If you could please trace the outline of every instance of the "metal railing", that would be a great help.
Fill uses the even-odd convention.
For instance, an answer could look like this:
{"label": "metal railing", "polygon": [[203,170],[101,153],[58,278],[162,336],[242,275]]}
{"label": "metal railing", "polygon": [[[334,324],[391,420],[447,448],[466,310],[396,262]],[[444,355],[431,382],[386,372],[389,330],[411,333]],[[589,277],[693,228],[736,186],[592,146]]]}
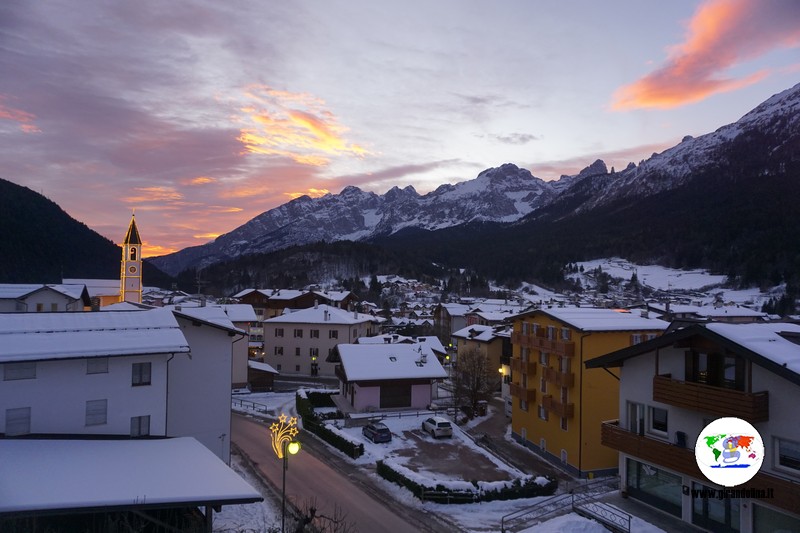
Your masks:
{"label": "metal railing", "polygon": [[268,408],[266,405],[255,402],[248,400],[237,398],[232,398],[232,407],[240,407],[240,408],[265,414],[268,414]]}

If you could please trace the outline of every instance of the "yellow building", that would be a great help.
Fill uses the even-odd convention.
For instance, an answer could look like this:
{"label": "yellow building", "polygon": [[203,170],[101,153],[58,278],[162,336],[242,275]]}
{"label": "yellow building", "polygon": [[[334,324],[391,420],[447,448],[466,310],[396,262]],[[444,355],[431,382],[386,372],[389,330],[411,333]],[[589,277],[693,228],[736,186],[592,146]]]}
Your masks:
{"label": "yellow building", "polygon": [[600,445],[600,429],[602,421],[618,418],[619,377],[602,369],[585,370],[585,361],[658,336],[664,331],[669,323],[648,316],[644,313],[592,308],[559,308],[532,311],[516,316],[512,336],[513,353],[511,361],[512,435],[517,441],[576,476],[585,477],[615,473],[618,466],[618,453]]}

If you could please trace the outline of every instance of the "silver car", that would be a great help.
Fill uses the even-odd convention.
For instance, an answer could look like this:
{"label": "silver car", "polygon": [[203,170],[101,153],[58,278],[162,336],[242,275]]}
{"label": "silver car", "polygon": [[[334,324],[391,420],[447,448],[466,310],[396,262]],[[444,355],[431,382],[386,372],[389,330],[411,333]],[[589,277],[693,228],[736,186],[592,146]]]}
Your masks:
{"label": "silver car", "polygon": [[434,438],[445,437],[452,437],[453,431],[451,422],[441,417],[431,417],[424,420],[422,424],[422,430],[428,433]]}

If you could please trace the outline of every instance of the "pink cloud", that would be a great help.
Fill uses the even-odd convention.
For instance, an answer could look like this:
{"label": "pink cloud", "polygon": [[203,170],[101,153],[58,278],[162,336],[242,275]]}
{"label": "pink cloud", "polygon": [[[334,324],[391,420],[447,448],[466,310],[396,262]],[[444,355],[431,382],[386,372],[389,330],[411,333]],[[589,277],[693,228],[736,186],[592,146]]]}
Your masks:
{"label": "pink cloud", "polygon": [[35,116],[31,113],[6,105],[4,102],[8,100],[8,96],[0,95],[0,120],[8,120],[19,123],[20,129],[26,133],[39,133],[41,130],[34,124]]}
{"label": "pink cloud", "polygon": [[776,49],[800,46],[800,2],[784,0],[708,0],[698,8],[688,25],[686,37],[683,43],[671,47],[668,60],[661,68],[628,85],[616,90],[611,107],[616,110],[643,108],[673,108],[702,100],[713,94],[735,90],[759,82],[771,73],[766,68],[739,78],[725,77],[724,72],[728,69]]}

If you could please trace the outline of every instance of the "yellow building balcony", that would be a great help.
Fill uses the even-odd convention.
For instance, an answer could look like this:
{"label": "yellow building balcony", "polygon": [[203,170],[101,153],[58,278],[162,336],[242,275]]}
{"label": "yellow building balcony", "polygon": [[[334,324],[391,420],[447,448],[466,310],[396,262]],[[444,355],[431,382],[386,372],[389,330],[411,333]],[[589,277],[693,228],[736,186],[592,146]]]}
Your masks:
{"label": "yellow building balcony", "polygon": [[565,387],[569,388],[573,386],[575,378],[574,373],[570,372],[561,372],[554,368],[544,368],[543,375],[547,382],[554,384],[559,387]]}
{"label": "yellow building balcony", "polygon": [[709,414],[718,417],[738,417],[753,423],[769,420],[769,398],[768,391],[750,393],[698,383],[675,380],[669,374],[653,376],[653,400],[670,405]]}
{"label": "yellow building balcony", "polygon": [[559,339],[549,339],[544,336],[544,331],[535,335],[531,334],[527,335],[515,331],[512,335],[512,343],[520,346],[542,351],[566,357],[573,357],[575,352],[575,343],[572,341],[567,341]]}
{"label": "yellow building balcony", "polygon": [[554,399],[552,395],[546,395],[542,397],[542,406],[550,412],[556,415],[556,416],[569,419],[574,417],[574,403],[563,403]]}
{"label": "yellow building balcony", "polygon": [[523,388],[521,384],[512,382],[510,385],[510,394],[514,397],[518,398],[521,400],[531,403],[535,401],[536,391],[535,389],[529,389]]}
{"label": "yellow building balcony", "polygon": [[[618,420],[603,422],[601,426],[601,444],[645,462],[704,481],[705,477],[698,468],[693,444],[686,448],[677,446],[671,443],[632,432],[621,428]],[[735,488],[740,489],[774,489],[774,496],[768,502],[790,512],[796,512],[800,507],[800,483],[786,478],[776,476],[762,471],[757,473],[749,482]]]}
{"label": "yellow building balcony", "polygon": [[518,358],[511,358],[511,366],[512,372],[523,373],[532,376],[536,374],[536,369],[537,363],[529,361],[525,362]]}

